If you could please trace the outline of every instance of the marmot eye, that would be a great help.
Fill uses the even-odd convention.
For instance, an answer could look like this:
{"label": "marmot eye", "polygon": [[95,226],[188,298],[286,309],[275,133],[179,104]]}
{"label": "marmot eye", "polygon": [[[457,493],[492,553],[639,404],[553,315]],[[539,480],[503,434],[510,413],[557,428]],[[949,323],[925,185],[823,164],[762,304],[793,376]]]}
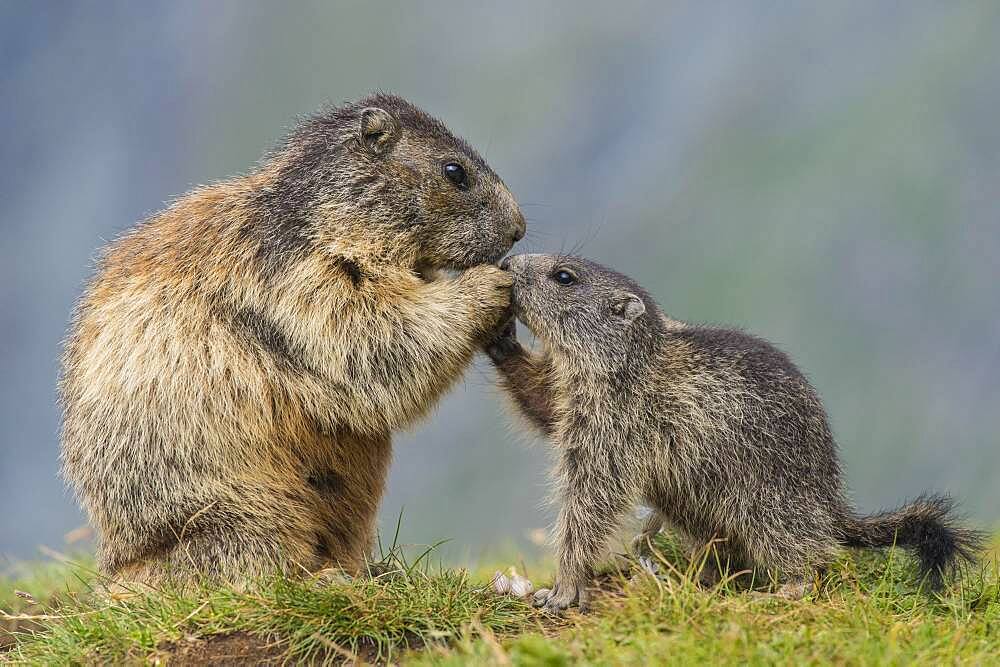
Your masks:
{"label": "marmot eye", "polygon": [[468,189],[469,185],[467,175],[465,169],[458,163],[451,162],[444,165],[443,170],[444,176],[460,189],[464,190]]}
{"label": "marmot eye", "polygon": [[576,277],[571,272],[564,270],[559,270],[553,273],[553,278],[558,284],[566,286],[574,284],[576,281]]}

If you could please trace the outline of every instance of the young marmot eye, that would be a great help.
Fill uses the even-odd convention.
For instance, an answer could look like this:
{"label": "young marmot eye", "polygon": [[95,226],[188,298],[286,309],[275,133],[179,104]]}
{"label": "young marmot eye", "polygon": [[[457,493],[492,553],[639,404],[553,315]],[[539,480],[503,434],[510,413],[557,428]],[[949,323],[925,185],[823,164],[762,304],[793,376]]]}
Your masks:
{"label": "young marmot eye", "polygon": [[571,285],[577,282],[577,278],[572,272],[565,269],[558,269],[550,276],[559,284],[565,286]]}
{"label": "young marmot eye", "polygon": [[443,175],[449,180],[458,188],[466,191],[469,187],[468,177],[464,167],[457,163],[451,162],[443,165]]}

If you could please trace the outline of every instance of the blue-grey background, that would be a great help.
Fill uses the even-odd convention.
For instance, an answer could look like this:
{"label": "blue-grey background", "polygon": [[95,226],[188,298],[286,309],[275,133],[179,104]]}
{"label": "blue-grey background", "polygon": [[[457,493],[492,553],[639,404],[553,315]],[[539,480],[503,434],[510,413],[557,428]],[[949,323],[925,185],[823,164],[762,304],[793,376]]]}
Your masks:
{"label": "blue-grey background", "polygon": [[[523,204],[532,235],[520,250],[576,249],[635,276],[678,319],[739,324],[780,344],[801,364],[826,399],[857,503],[872,510],[928,489],[952,491],[981,525],[994,527],[1000,515],[1000,300],[997,296],[1000,212],[1000,2],[505,3],[488,9],[466,3],[0,2],[0,485],[0,555],[34,557],[38,543],[61,549],[63,534],[83,521],[56,475],[59,415],[54,396],[61,336],[97,248],[192,186],[245,171],[302,113],[382,87],[410,97],[478,146]],[[427,423],[398,439],[382,526],[390,532],[403,506],[403,541],[427,543],[452,538],[446,557],[460,562],[509,549],[529,549],[528,531],[545,525],[545,448],[512,435],[489,369],[481,361]]]}

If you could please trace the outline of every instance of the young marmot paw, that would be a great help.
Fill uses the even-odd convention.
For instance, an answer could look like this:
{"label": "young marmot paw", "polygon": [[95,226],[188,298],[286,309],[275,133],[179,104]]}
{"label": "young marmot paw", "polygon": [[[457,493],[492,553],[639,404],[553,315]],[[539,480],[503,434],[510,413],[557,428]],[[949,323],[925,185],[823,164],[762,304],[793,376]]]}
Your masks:
{"label": "young marmot paw", "polygon": [[548,612],[561,613],[575,604],[579,607],[581,612],[587,611],[589,599],[584,586],[575,584],[556,582],[552,589],[540,589],[535,592],[532,602],[533,606],[543,608]]}

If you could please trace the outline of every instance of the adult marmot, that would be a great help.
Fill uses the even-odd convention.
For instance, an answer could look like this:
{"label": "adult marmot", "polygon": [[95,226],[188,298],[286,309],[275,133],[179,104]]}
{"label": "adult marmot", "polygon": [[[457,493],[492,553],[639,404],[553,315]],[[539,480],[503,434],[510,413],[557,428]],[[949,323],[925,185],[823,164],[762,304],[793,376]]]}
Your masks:
{"label": "adult marmot", "polygon": [[[250,174],[192,191],[109,246],[76,311],[64,357],[61,382],[63,471],[97,530],[99,568],[119,579],[149,584],[207,576],[235,583],[278,572],[311,571],[331,564],[353,570],[364,564],[391,455],[390,434],[424,415],[461,374],[509,305],[509,275],[493,266],[525,232],[525,221],[511,193],[475,150],[438,121],[399,97],[380,94],[310,117]],[[465,270],[455,278],[439,275],[438,269]]]}

